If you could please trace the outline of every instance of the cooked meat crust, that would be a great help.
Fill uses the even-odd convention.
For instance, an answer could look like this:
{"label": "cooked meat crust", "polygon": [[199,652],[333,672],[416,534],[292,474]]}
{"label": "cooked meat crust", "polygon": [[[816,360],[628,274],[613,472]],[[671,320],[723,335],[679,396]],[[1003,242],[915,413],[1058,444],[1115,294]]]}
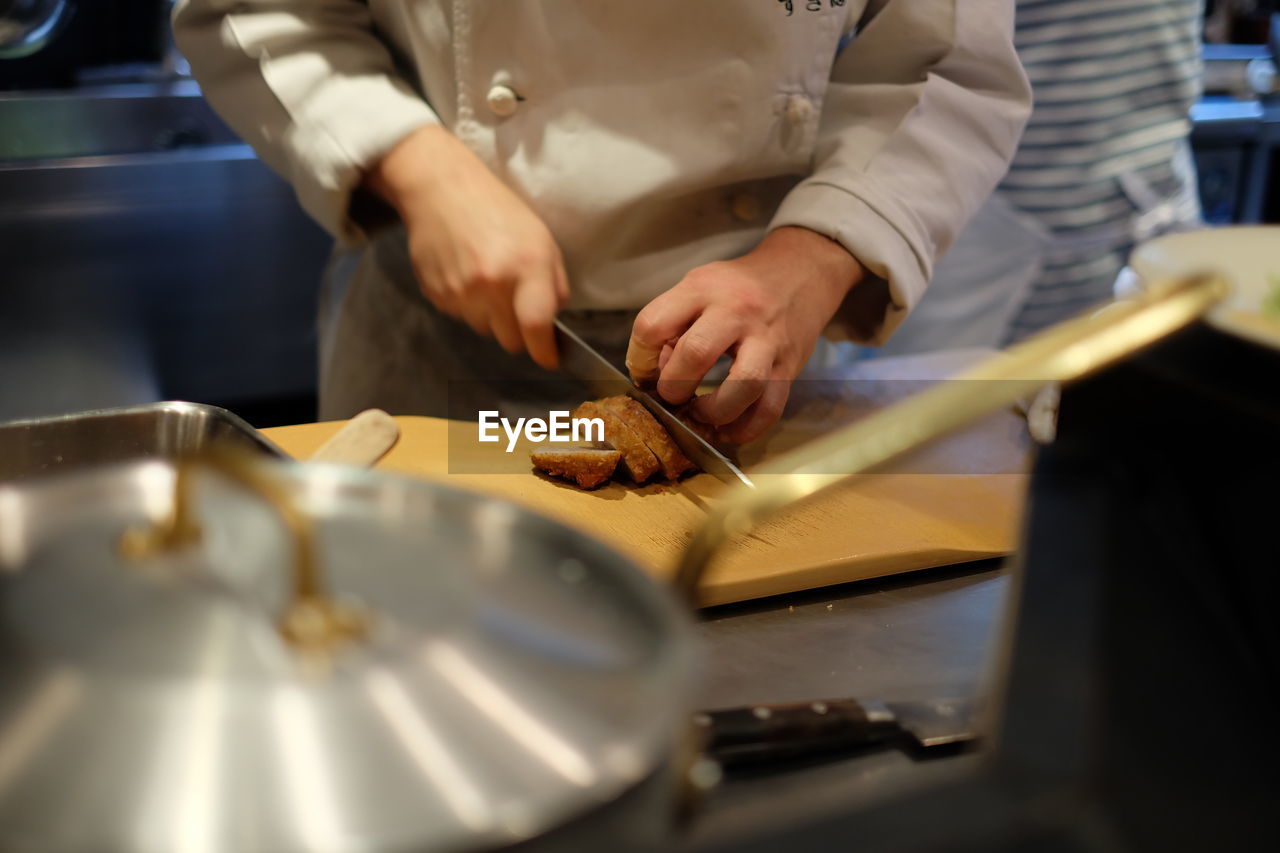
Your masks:
{"label": "cooked meat crust", "polygon": [[605,442],[612,447],[550,447],[533,451],[530,457],[535,468],[551,475],[571,480],[584,489],[593,489],[608,481],[621,464],[637,484],[645,483],[661,469],[666,479],[675,480],[692,470],[697,470],[697,465],[683,454],[668,431],[642,404],[624,394],[600,400],[584,402],[572,412],[571,418],[601,418],[605,427]]}
{"label": "cooked meat crust", "polygon": [[661,467],[658,459],[639,435],[610,409],[596,401],[586,401],[571,413],[571,418],[601,418],[605,423],[605,440],[622,454],[622,461],[635,483],[644,483],[654,475]]}
{"label": "cooked meat crust", "polygon": [[531,460],[536,468],[554,476],[572,480],[582,489],[593,489],[611,478],[623,455],[618,450],[589,448],[548,448],[536,450],[531,453]]}
{"label": "cooked meat crust", "polygon": [[697,466],[683,454],[668,432],[642,404],[627,396],[621,395],[607,398],[601,401],[605,409],[613,413],[635,432],[657,459],[666,478],[675,480]]}

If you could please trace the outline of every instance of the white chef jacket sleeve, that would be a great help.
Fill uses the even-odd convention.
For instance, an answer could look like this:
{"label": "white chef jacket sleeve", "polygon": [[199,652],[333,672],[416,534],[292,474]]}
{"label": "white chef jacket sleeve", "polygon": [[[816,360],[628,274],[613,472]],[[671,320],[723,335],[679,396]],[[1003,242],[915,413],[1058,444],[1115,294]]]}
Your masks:
{"label": "white chef jacket sleeve", "polygon": [[230,126],[248,142],[263,160],[292,184],[304,208],[327,230],[350,243],[363,238],[363,228],[351,216],[352,196],[366,170],[414,129],[440,120],[426,103],[396,72],[391,54],[372,29],[368,5],[360,0],[179,0],[173,19],[175,40],[201,84],[205,96]]}
{"label": "white chef jacket sleeve", "polygon": [[1012,43],[1014,0],[882,0],[871,3],[852,42],[838,55],[824,102],[815,149],[814,172],[787,194],[769,227],[802,226],[841,242],[872,274],[850,293],[827,334],[873,345],[884,341],[923,294],[935,262],[1004,175],[1030,111],[1031,91]]}

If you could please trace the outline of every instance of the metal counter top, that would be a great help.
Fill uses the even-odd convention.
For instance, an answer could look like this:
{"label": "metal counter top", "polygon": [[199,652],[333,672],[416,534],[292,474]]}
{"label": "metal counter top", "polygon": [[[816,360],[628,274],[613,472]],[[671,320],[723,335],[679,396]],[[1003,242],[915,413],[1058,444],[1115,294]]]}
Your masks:
{"label": "metal counter top", "polygon": [[[1010,584],[1003,560],[990,560],[705,610],[700,628],[708,656],[698,703],[705,708],[850,696],[890,700],[982,695],[993,668]],[[980,751],[922,760],[891,748],[736,775],[712,793],[690,826],[684,843],[688,850],[714,843],[731,829],[737,835],[755,823],[776,825],[781,819],[829,810],[836,804],[870,803],[908,788],[939,782],[958,774],[982,756]]]}

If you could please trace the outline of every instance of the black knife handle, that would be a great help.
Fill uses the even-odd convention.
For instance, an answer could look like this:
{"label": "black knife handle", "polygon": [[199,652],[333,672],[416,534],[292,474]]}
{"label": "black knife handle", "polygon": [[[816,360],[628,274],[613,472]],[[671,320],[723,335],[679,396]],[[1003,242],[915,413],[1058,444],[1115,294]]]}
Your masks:
{"label": "black knife handle", "polygon": [[881,703],[842,699],[801,703],[762,705],[709,711],[695,715],[695,722],[705,733],[705,753],[725,766],[794,758],[836,750],[881,744],[901,737],[903,733],[892,713]]}

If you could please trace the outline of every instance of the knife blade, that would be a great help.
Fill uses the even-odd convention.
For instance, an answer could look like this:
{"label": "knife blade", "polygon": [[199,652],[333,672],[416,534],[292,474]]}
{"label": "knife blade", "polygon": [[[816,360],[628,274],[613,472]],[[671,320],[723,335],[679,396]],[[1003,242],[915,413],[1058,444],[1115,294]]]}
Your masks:
{"label": "knife blade", "polygon": [[588,344],[557,317],[555,321],[555,330],[560,352],[562,370],[587,385],[592,393],[601,397],[620,395],[626,395],[643,405],[668,432],[679,448],[704,471],[729,484],[740,484],[755,488],[749,477],[714,447],[695,432],[660,401],[635,385],[628,376]]}
{"label": "knife blade", "polygon": [[704,730],[706,754],[726,767],[762,763],[900,742],[926,750],[973,741],[978,736],[974,725],[976,704],[970,699],[941,699],[919,702],[888,702],[848,699],[833,699],[813,702],[752,706],[708,711],[695,716],[695,723]]}

